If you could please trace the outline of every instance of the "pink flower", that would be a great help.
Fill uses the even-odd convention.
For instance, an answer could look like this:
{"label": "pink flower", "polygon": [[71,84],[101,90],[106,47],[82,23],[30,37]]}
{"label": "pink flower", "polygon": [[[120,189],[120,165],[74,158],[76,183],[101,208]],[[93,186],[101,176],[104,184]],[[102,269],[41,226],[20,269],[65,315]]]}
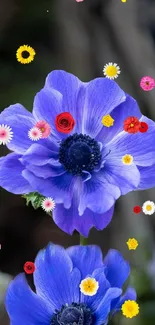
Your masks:
{"label": "pink flower", "polygon": [[55,201],[51,198],[45,198],[42,202],[41,206],[44,211],[48,212],[52,211],[55,207]]}
{"label": "pink flower", "polygon": [[31,128],[28,132],[28,137],[33,141],[37,141],[41,139],[42,135],[41,131],[36,127]]}
{"label": "pink flower", "polygon": [[12,129],[8,126],[3,124],[1,125],[0,126],[0,145],[2,144],[4,145],[8,143],[12,140],[13,136],[13,134]]}
{"label": "pink flower", "polygon": [[155,80],[152,78],[148,76],[144,76],[141,80],[140,82],[140,86],[144,91],[148,91],[152,90],[155,86]]}
{"label": "pink flower", "polygon": [[85,0],[76,0],[76,2],[83,2]]}
{"label": "pink flower", "polygon": [[51,131],[51,127],[50,126],[46,121],[42,120],[40,121],[38,121],[35,126],[36,127],[40,130],[42,134],[42,138],[46,138],[50,135]]}

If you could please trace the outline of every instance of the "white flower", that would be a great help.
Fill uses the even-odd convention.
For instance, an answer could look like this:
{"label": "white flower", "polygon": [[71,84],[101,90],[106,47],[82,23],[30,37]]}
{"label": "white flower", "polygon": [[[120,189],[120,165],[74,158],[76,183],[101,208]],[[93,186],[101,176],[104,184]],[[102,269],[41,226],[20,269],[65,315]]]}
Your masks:
{"label": "white flower", "polygon": [[109,62],[111,63],[106,64],[103,69],[103,72],[104,76],[110,79],[116,79],[120,73],[121,71],[120,72],[120,67],[115,63]]}
{"label": "white flower", "polygon": [[147,215],[152,215],[155,211],[155,203],[151,201],[148,201],[144,202],[144,203],[142,207],[142,211]]}
{"label": "white flower", "polygon": [[41,139],[42,137],[42,132],[36,127],[31,128],[28,132],[28,137],[33,141],[37,141]]}
{"label": "white flower", "polygon": [[43,210],[46,210],[44,211],[48,212],[52,211],[55,207],[55,201],[51,198],[45,198],[42,202],[41,206]]}

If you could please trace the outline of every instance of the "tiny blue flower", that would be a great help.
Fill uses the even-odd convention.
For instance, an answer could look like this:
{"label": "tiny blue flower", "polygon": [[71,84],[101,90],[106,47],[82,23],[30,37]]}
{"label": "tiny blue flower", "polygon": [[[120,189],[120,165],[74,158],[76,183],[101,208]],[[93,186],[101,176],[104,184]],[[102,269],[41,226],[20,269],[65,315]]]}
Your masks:
{"label": "tiny blue flower", "polygon": [[[0,125],[6,125],[12,130],[13,134],[11,141],[6,143],[7,147],[13,152],[4,157],[0,158],[0,186],[15,194],[25,194],[36,192],[45,197],[51,197],[56,204],[53,214],[54,221],[62,230],[70,234],[75,230],[87,237],[90,229],[94,226],[99,230],[104,229],[111,221],[116,200],[121,196],[133,190],[142,190],[155,186],[155,123],[146,117],[142,115],[136,102],[132,97],[124,93],[114,81],[106,78],[98,78],[86,83],[81,81],[71,74],[64,71],[53,71],[47,77],[44,88],[35,96],[32,114],[28,112],[21,104],[12,105],[4,110],[0,115]],[[124,131],[124,121],[131,121],[137,123],[132,133]],[[142,122],[148,126],[147,132],[138,132],[137,126]],[[126,125],[126,130],[130,129],[130,125]],[[40,130],[43,132],[41,137]]]}
{"label": "tiny blue flower", "polygon": [[[121,254],[115,250],[110,250],[102,261],[102,253],[99,247],[95,246],[76,246],[65,249],[57,245],[49,244],[46,249],[39,252],[36,258],[35,265],[35,270],[33,274],[36,293],[32,291],[27,282],[24,274],[20,274],[13,280],[10,283],[6,293],[5,304],[12,325],[69,325],[99,325],[108,323],[109,315],[113,315],[116,312],[120,311],[121,307],[125,300],[136,300],[136,291],[132,288],[128,288],[125,294],[122,296],[122,287],[129,275],[130,269],[128,262],[124,260]],[[80,283],[88,277],[93,278],[98,284],[98,291],[92,296],[84,294],[80,291]]]}

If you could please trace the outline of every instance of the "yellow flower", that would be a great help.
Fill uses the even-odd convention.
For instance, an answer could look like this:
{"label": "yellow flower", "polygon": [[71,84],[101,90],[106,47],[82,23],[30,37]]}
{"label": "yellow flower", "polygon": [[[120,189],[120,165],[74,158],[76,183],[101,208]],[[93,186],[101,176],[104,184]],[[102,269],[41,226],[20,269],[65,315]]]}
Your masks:
{"label": "yellow flower", "polygon": [[120,73],[120,67],[115,63],[111,63],[113,62],[106,64],[103,69],[103,73],[105,76],[106,77],[110,79],[114,79],[117,78]]}
{"label": "yellow flower", "polygon": [[126,242],[128,246],[129,250],[136,250],[136,249],[138,246],[138,241],[134,238],[131,239],[130,237],[127,242]]}
{"label": "yellow flower", "polygon": [[133,161],[133,157],[131,155],[127,154],[123,156],[122,159],[123,164],[130,165],[131,165]]}
{"label": "yellow flower", "polygon": [[24,46],[21,46],[17,49],[16,54],[17,61],[23,64],[28,64],[34,60],[34,57],[36,53],[35,52],[33,48],[27,45],[22,45]]}
{"label": "yellow flower", "polygon": [[109,115],[105,115],[107,116],[103,116],[102,120],[102,124],[107,127],[113,126],[114,122],[114,119]]}
{"label": "yellow flower", "polygon": [[93,278],[88,277],[81,281],[80,285],[80,289],[83,294],[85,295],[92,296],[96,294],[98,290],[99,286],[98,282]]}
{"label": "yellow flower", "polygon": [[125,0],[120,0],[124,3],[127,1]]}
{"label": "yellow flower", "polygon": [[136,316],[137,314],[138,316],[139,311],[139,307],[138,303],[133,300],[126,300],[122,306],[121,311],[122,309],[122,314],[128,318],[132,318]]}

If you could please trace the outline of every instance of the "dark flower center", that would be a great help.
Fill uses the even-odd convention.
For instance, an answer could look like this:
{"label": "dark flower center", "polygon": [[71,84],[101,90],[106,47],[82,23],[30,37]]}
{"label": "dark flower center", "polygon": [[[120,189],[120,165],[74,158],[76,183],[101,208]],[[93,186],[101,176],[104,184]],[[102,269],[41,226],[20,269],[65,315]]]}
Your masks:
{"label": "dark flower center", "polygon": [[29,265],[27,268],[29,269],[27,270],[31,270],[32,268],[33,267]]}
{"label": "dark flower center", "polygon": [[69,125],[69,121],[67,119],[63,119],[59,122],[65,127],[67,127]]}
{"label": "dark flower center", "polygon": [[61,142],[59,152],[59,162],[64,165],[64,166],[66,170],[74,175],[82,175],[82,170],[89,171],[93,171],[93,169],[97,166],[101,159],[100,147],[96,141],[90,137],[86,135],[79,134],[75,134],[72,136],[70,136],[66,139]]}
{"label": "dark flower center", "polygon": [[66,304],[64,307],[63,305],[60,311],[58,311],[56,310],[54,315],[52,318],[50,325],[91,325],[93,321],[93,317],[91,311],[86,305],[81,303],[77,304],[78,303],[73,303],[69,306]]}
{"label": "dark flower center", "polygon": [[28,51],[23,51],[22,53],[22,57],[25,59],[27,59],[30,55]]}

